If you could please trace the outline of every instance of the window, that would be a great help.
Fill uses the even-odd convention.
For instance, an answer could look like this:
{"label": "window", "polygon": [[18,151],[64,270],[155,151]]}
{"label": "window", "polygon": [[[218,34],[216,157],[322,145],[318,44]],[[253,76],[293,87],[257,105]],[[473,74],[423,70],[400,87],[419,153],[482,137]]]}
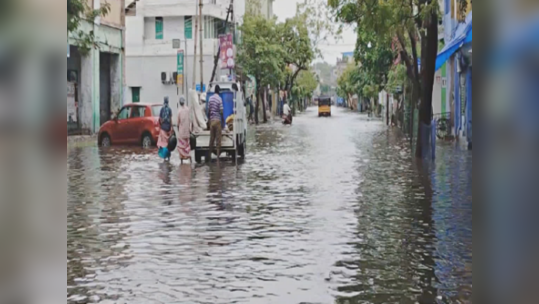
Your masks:
{"label": "window", "polygon": [[153,106],[152,109],[152,116],[154,117],[158,117],[160,116],[160,112],[162,108],[162,106],[160,105],[156,106]]}
{"label": "window", "polygon": [[136,106],[137,107],[132,107],[131,114],[130,118],[136,118],[145,117],[145,113],[146,107]]}
{"label": "window", "polygon": [[204,19],[204,38],[207,39],[213,39],[217,38],[217,24],[219,24],[223,22],[219,20],[209,16],[204,16],[203,21]]}
{"label": "window", "polygon": [[130,108],[128,107],[124,107],[119,113],[117,118],[119,119],[117,120],[122,120],[127,119],[129,115],[129,112]]}
{"label": "window", "polygon": [[141,102],[140,101],[140,87],[131,87],[132,97],[132,102],[135,103]]}
{"label": "window", "polygon": [[161,17],[156,17],[155,20],[155,39],[160,40],[164,39],[163,38],[163,26],[164,28],[163,18]]}
{"label": "window", "polygon": [[192,23],[193,19],[192,16],[185,16],[184,32],[185,38],[186,39],[191,39],[193,38],[192,27]]}

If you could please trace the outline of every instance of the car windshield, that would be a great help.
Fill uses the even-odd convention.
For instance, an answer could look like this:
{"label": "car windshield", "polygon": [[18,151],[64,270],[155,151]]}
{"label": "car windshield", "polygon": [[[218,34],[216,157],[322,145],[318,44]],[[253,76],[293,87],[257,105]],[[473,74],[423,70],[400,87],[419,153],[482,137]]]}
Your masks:
{"label": "car windshield", "polygon": [[159,117],[162,106],[160,105],[155,105],[157,106],[152,106],[152,116],[155,117]]}

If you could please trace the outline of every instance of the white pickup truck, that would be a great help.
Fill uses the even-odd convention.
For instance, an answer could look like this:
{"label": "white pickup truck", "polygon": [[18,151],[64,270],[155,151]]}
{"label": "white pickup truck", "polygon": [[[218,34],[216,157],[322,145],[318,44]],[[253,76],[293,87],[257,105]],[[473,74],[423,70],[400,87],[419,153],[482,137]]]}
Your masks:
{"label": "white pickup truck", "polygon": [[[234,162],[238,156],[243,159],[246,153],[246,138],[247,130],[246,103],[240,87],[237,91],[233,89],[234,82],[213,82],[210,88],[215,88],[215,85],[219,85],[221,93],[228,92],[234,92],[233,113],[234,117],[233,122],[233,131],[222,131],[221,146],[221,155],[224,151]],[[202,157],[206,158],[208,156],[210,140],[210,130],[205,130],[194,134],[196,140],[195,149],[195,161],[198,163],[202,162]],[[225,121],[228,117],[224,117]]]}

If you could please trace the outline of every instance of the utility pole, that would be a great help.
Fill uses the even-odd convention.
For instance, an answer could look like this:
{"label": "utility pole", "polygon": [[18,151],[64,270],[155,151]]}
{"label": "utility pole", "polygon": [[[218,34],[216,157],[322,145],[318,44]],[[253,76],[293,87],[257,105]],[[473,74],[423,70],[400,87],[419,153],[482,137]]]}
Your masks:
{"label": "utility pole", "polygon": [[[186,104],[189,105],[189,92],[188,88],[187,71],[188,69],[187,64],[187,60],[184,60],[185,69],[184,76],[185,79],[183,80],[184,82],[182,89],[185,89],[185,91],[184,95],[186,99]],[[185,50],[184,55],[185,53],[185,59],[187,59],[188,58],[187,53],[188,55],[187,48],[187,39],[184,39],[185,46]]]}
{"label": "utility pole", "polygon": [[[234,0],[231,0],[230,8],[231,12],[231,26],[232,40],[232,44],[234,47],[235,37],[235,27],[234,10]],[[233,76],[233,71],[234,70],[230,69],[230,75]],[[235,61],[238,58],[234,58]]]}
{"label": "utility pole", "polygon": [[203,89],[203,20],[202,16],[204,15],[202,14],[203,8],[203,1],[199,0],[199,12],[200,32],[200,81],[200,91],[202,95]]}
{"label": "utility pole", "polygon": [[[193,65],[193,84],[192,89],[196,89],[196,69],[197,49],[197,40],[198,20],[198,16],[197,18],[198,13],[198,11],[197,11],[197,15],[194,16],[191,18],[195,20],[194,43],[194,50],[193,54],[194,58]],[[198,0],[201,1],[203,0]],[[198,6],[197,9],[198,10]]]}
{"label": "utility pole", "polygon": [[[217,53],[214,58],[214,65],[212,73],[210,80],[210,84],[214,81],[217,67],[220,53],[220,43],[218,49]],[[233,14],[233,0],[231,0],[231,3],[229,8],[227,11],[227,15],[225,21],[225,33],[227,32],[228,28],[228,22],[230,14]]]}

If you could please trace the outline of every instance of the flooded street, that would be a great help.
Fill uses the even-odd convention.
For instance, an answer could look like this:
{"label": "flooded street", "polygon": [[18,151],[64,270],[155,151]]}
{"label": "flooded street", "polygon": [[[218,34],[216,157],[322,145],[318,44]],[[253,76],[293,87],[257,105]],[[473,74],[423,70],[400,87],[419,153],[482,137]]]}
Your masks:
{"label": "flooded street", "polygon": [[170,164],[162,163],[155,150],[124,147],[102,149],[95,147],[73,148],[68,151],[68,240],[67,291],[68,303],[293,303],[472,303],[472,153],[451,144],[439,144],[435,163],[419,165],[415,163],[406,140],[380,122],[336,107],[332,118],[318,118],[315,107],[295,118],[291,128],[276,123],[249,130],[247,160],[236,168],[230,161],[200,166],[181,165],[176,150]]}

